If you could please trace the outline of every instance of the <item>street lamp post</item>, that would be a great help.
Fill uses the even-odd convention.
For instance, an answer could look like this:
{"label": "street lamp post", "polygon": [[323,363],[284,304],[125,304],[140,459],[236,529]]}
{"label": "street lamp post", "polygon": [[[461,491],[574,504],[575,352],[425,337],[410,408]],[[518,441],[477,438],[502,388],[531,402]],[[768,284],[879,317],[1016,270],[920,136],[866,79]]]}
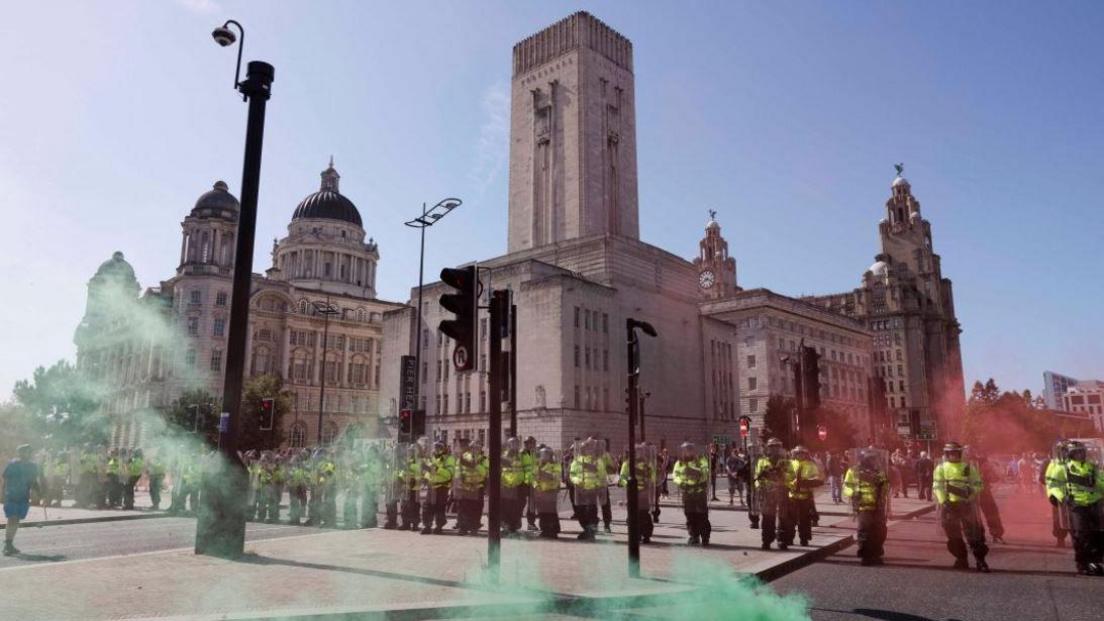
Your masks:
{"label": "street lamp post", "polygon": [[640,438],[641,442],[646,440],[646,420],[645,409],[646,401],[651,395],[650,391],[646,391],[638,386],[638,392],[640,392],[639,407]]}
{"label": "street lamp post", "polygon": [[639,359],[639,340],[636,329],[651,337],[656,337],[657,333],[653,326],[647,322],[629,318],[626,321],[628,381],[628,457],[627,509],[629,546],[628,570],[630,577],[640,577],[640,540],[638,518],[638,508],[639,504],[635,439],[635,421],[640,400],[637,384],[640,370]]}
{"label": "street lamp post", "polygon": [[330,302],[328,296],[325,303],[315,302],[311,302],[316,313],[324,315],[324,323],[322,357],[320,372],[320,399],[317,436],[319,446],[323,445],[323,430],[325,395],[325,389],[327,377],[326,359],[328,351],[328,324],[330,316],[340,313]]}
{"label": "street lamp post", "polygon": [[245,499],[248,481],[238,454],[238,439],[242,421],[240,412],[246,350],[246,342],[260,172],[266,108],[274,78],[274,67],[266,62],[252,61],[248,63],[246,81],[239,81],[244,29],[237,21],[229,20],[211,34],[220,46],[226,47],[238,40],[230,26],[237,27],[240,39],[234,86],[249,104],[234,267],[226,368],[223,392],[223,410],[228,416],[220,417],[219,446],[223,459],[218,470],[205,473],[203,491],[204,504],[198,516],[195,546],[195,553],[231,558],[239,557],[244,549],[245,523]]}
{"label": "street lamp post", "polygon": [[[454,209],[463,203],[459,198],[446,198],[437,203],[433,208],[427,210],[424,202],[421,216],[404,223],[408,227],[420,229],[420,248],[418,294],[415,327],[416,332],[415,363],[415,377],[413,403],[411,405],[412,410],[419,410],[420,384],[422,379],[421,362],[422,336],[422,321],[424,270],[425,238],[426,229],[432,226]],[[411,437],[414,429],[411,428]]]}

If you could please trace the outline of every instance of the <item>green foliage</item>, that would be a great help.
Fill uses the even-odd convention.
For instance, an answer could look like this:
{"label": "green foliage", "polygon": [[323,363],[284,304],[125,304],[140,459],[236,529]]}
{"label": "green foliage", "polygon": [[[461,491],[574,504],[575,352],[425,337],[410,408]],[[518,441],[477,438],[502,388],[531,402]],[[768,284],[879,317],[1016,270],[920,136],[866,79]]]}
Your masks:
{"label": "green foliage", "polygon": [[17,382],[13,390],[16,405],[23,409],[29,420],[31,427],[46,447],[59,448],[90,442],[99,444],[106,442],[111,434],[108,422],[99,412],[103,392],[97,383],[89,380],[70,362],[62,360],[47,368],[40,366],[35,370],[31,379]]}
{"label": "green foliage", "polygon": [[1053,442],[1064,435],[1063,420],[1044,408],[1039,407],[1029,391],[1019,393],[1015,391],[1001,392],[992,377],[983,385],[979,380],[975,383],[966,407],[962,431],[963,442],[990,452],[1003,453],[1019,453],[1027,451],[1048,451]]}
{"label": "green foliage", "polygon": [[[291,392],[284,390],[282,378],[276,375],[258,375],[247,380],[243,393],[241,412],[242,417],[240,430],[239,443],[240,450],[261,449],[270,449],[278,447],[284,440],[281,423],[282,416],[292,410]],[[261,409],[261,401],[266,398],[274,398],[274,429],[270,431],[261,431],[259,421],[259,413]]]}
{"label": "green foliage", "polygon": [[764,416],[764,434],[771,437],[777,437],[789,446],[793,444],[793,434],[792,423],[796,406],[795,399],[778,394],[772,394],[768,399]]}
{"label": "green foliage", "polygon": [[192,389],[184,392],[169,408],[165,413],[166,424],[170,433],[177,437],[192,436],[212,447],[217,446],[218,438],[218,422],[221,406],[217,399],[204,389]]}

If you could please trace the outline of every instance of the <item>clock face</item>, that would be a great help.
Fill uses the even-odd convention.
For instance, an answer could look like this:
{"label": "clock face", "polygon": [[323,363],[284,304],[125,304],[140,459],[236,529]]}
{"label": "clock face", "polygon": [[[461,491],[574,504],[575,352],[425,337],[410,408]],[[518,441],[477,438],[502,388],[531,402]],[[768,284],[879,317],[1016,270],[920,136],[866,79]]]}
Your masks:
{"label": "clock face", "polygon": [[714,273],[710,270],[705,270],[700,273],[699,278],[699,284],[702,289],[708,289],[712,287],[715,283],[715,277]]}

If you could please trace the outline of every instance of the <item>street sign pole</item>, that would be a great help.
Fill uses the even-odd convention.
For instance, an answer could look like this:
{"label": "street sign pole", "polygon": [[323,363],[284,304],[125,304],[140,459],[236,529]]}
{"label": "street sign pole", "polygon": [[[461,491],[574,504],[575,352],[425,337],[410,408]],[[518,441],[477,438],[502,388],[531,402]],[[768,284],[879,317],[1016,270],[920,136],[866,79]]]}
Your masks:
{"label": "street sign pole", "polygon": [[501,530],[501,481],[502,425],[502,393],[506,368],[502,356],[502,329],[506,322],[510,307],[508,291],[500,290],[491,292],[489,325],[490,390],[490,409],[488,437],[489,467],[489,475],[487,484],[488,500],[488,568],[490,581],[498,583],[500,562]]}

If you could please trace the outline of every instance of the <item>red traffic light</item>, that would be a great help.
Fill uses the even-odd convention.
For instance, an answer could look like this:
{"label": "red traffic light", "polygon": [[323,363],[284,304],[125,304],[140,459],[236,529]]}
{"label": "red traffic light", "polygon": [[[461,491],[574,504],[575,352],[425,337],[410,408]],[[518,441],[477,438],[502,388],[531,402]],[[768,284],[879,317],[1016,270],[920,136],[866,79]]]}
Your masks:
{"label": "red traffic light", "polygon": [[828,433],[827,427],[824,425],[818,425],[818,437],[820,441],[824,441],[827,439]]}
{"label": "red traffic light", "polygon": [[261,400],[258,425],[260,430],[269,431],[274,428],[274,398],[264,398]]}
{"label": "red traffic light", "polygon": [[745,416],[741,416],[739,420],[739,433],[742,438],[747,438],[750,433],[750,427],[751,421],[749,417]]}

